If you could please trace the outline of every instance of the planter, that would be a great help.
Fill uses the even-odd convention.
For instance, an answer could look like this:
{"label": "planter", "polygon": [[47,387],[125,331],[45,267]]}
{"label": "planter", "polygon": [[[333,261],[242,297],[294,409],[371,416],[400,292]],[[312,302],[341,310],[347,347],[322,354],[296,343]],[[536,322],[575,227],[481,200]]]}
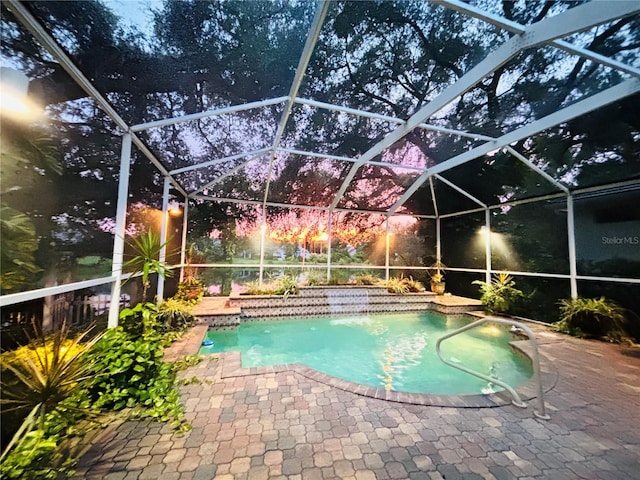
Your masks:
{"label": "planter", "polygon": [[446,283],[444,282],[439,282],[431,281],[430,286],[431,284],[431,291],[439,295],[443,295],[445,293],[445,289]]}

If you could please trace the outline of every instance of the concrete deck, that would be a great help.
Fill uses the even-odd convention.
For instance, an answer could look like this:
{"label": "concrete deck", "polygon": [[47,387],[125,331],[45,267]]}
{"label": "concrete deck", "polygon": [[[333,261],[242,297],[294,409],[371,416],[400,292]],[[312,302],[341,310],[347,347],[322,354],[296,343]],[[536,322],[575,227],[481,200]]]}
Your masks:
{"label": "concrete deck", "polygon": [[[235,479],[546,479],[640,480],[640,357],[638,350],[599,342],[580,340],[554,333],[537,324],[535,328],[543,357],[558,370],[557,382],[546,395],[549,421],[533,417],[534,401],[525,410],[514,406],[452,408],[401,403],[364,396],[313,379],[293,369],[254,374],[224,367],[233,357],[211,357],[182,373],[183,378],[197,377],[201,382],[181,387],[186,413],[194,429],[183,435],[173,432],[170,426],[148,421],[128,421],[105,430],[82,458],[77,469],[77,479],[151,479],[176,480]],[[199,325],[172,355],[188,353],[199,346],[207,326]]]}

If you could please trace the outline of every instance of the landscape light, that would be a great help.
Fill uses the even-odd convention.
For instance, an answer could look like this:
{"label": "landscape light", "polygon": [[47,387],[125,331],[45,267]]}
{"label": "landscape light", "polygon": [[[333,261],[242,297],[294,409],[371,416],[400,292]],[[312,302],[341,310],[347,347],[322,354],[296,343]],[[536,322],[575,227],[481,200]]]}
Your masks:
{"label": "landscape light", "polygon": [[5,115],[23,119],[36,115],[38,110],[35,106],[27,97],[29,82],[29,78],[21,71],[8,67],[0,67],[0,112]]}

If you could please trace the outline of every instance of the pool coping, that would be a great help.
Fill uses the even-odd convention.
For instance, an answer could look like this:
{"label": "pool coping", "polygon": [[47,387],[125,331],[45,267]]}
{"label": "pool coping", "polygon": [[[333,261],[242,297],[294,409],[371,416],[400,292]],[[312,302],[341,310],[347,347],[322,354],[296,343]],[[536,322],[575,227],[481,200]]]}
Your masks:
{"label": "pool coping", "polygon": [[[230,378],[270,374],[291,371],[310,379],[329,386],[358,395],[393,402],[419,405],[464,408],[482,408],[503,406],[512,404],[512,397],[505,391],[488,394],[456,395],[439,395],[403,392],[365,385],[349,381],[332,376],[309,367],[302,363],[295,363],[269,366],[251,367],[242,367],[242,359],[241,352],[233,351],[229,352],[216,353],[222,363],[221,378]],[[544,392],[551,391],[558,381],[558,371],[550,360],[539,352],[541,378]],[[537,397],[538,387],[533,375],[526,382],[514,388],[525,402]],[[526,339],[509,342],[512,348],[531,359],[530,348],[530,342]]]}

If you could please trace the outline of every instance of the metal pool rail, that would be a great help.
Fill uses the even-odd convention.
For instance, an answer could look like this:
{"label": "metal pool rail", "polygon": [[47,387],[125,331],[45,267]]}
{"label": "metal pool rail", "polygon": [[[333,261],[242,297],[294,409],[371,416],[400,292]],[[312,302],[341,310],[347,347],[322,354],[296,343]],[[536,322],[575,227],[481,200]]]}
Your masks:
{"label": "metal pool rail", "polygon": [[476,371],[454,363],[444,358],[440,351],[440,344],[447,339],[488,322],[504,324],[514,326],[524,331],[528,336],[533,348],[533,359],[534,376],[538,389],[538,397],[539,411],[534,411],[534,415],[538,418],[546,420],[550,418],[546,413],[543,395],[543,389],[540,372],[539,357],[537,342],[533,331],[523,323],[511,320],[492,317],[485,317],[444,335],[437,340],[436,345],[436,352],[441,361],[450,366],[505,388],[512,395],[512,402],[515,406],[526,408],[526,403],[522,401],[519,395],[512,387],[498,379],[488,376]]}

